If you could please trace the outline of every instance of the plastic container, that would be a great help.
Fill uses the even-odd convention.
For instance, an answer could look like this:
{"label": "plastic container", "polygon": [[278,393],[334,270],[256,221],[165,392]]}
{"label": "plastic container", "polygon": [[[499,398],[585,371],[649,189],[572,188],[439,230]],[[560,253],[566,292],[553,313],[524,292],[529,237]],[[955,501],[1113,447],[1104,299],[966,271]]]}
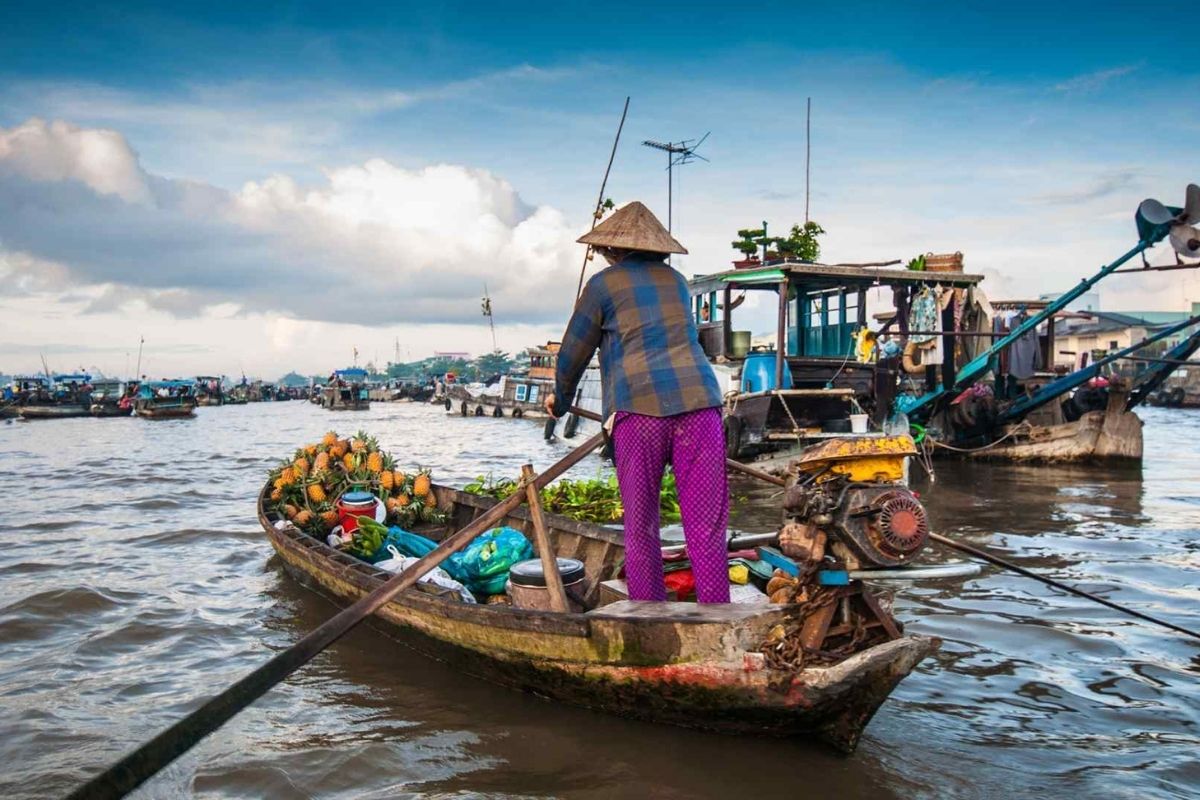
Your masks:
{"label": "plastic container", "polygon": [[[761,351],[752,353],[747,356],[743,365],[741,384],[741,390],[748,393],[768,391],[776,389],[775,371],[776,351]],[[793,386],[791,373],[785,364],[782,388],[789,389]]]}
{"label": "plastic container", "polygon": [[750,349],[752,336],[751,331],[731,331],[731,340],[730,355],[734,358],[745,358]]}
{"label": "plastic container", "polygon": [[357,528],[357,516],[377,517],[378,498],[373,494],[365,491],[352,491],[344,493],[335,505],[345,534],[352,534]]}
{"label": "plastic container", "polygon": [[[540,558],[518,562],[510,568],[507,592],[515,608],[547,611],[551,610],[550,598]],[[561,557],[556,559],[562,581],[569,594],[573,586],[581,589],[585,576],[584,564],[579,560]],[[570,602],[572,608],[577,604]]]}
{"label": "plastic container", "polygon": [[864,434],[868,432],[868,425],[869,415],[860,413],[849,415],[851,433],[860,434]]}

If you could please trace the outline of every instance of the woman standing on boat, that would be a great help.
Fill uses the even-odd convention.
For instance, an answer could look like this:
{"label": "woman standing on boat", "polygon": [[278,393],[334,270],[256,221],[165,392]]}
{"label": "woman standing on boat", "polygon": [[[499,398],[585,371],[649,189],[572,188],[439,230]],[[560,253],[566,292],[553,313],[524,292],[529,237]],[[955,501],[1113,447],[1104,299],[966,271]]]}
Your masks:
{"label": "woman standing on boat", "polygon": [[689,307],[689,294],[685,279],[664,261],[669,253],[687,253],[643,204],[633,201],[577,241],[590,245],[610,264],[585,285],[558,351],[554,396],[546,398],[546,410],[557,418],[567,412],[584,370],[599,347],[605,424],[611,433],[617,476],[624,508],[625,568],[630,600],[666,600],[659,526],[660,494],[665,467],[670,462],[676,478],[686,546],[695,579],[697,599],[703,603],[729,603],[726,540],[728,502],[720,387],[701,347]]}

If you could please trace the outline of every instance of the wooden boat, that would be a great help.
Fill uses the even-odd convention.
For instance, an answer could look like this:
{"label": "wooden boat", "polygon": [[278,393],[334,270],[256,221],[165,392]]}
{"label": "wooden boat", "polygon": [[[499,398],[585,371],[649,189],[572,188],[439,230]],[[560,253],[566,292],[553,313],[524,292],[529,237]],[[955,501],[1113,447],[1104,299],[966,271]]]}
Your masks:
{"label": "wooden boat", "polygon": [[366,370],[359,368],[348,368],[335,371],[330,381],[321,392],[321,405],[328,410],[336,411],[349,410],[368,410],[370,405],[369,391],[366,385],[368,374]]}
{"label": "wooden boat", "polygon": [[[614,576],[623,551],[621,532],[552,515],[545,516],[558,555],[582,560],[586,571],[586,612],[566,614],[516,609],[506,605],[464,604],[451,592],[420,584],[383,607],[375,618],[386,631],[421,652],[455,665],[464,672],[553,700],[638,719],[725,732],[815,737],[846,753],[854,750],[868,722],[896,685],[939,645],[936,639],[907,635],[868,647],[835,664],[792,671],[769,668],[759,649],[775,626],[799,622],[803,607],[791,605],[711,605],[620,601],[597,607],[600,582]],[[266,512],[269,483],[258,498],[259,521],[287,571],[338,603],[349,604],[381,585],[391,575],[335,549]],[[451,515],[447,530],[459,530],[496,501],[435,485],[439,505]],[[529,533],[531,529],[527,511],[520,507],[501,523]],[[421,531],[435,540],[447,533]]]}
{"label": "wooden boat", "polygon": [[17,382],[17,402],[20,416],[25,419],[55,419],[90,416],[90,397],[86,389],[89,385],[92,376],[80,373],[56,375],[51,379],[36,376],[18,377]]}
{"label": "wooden boat", "polygon": [[91,394],[90,415],[99,418],[130,417],[132,412],[132,398],[128,396],[126,386],[121,380],[102,380],[94,382]]}
{"label": "wooden boat", "polygon": [[194,384],[190,381],[171,380],[165,381],[143,382],[139,387],[138,394],[134,402],[134,415],[147,419],[175,419],[193,417],[197,406]]}
{"label": "wooden boat", "polygon": [[934,451],[943,456],[960,456],[973,459],[1052,463],[1106,461],[1140,461],[1143,456],[1143,423],[1136,413],[1125,409],[1130,392],[1114,387],[1107,391],[1105,408],[1083,412],[1076,420],[1063,420],[1060,406],[1046,408],[1052,419],[1031,418],[1005,427],[998,438],[974,447],[950,448],[939,442]]}

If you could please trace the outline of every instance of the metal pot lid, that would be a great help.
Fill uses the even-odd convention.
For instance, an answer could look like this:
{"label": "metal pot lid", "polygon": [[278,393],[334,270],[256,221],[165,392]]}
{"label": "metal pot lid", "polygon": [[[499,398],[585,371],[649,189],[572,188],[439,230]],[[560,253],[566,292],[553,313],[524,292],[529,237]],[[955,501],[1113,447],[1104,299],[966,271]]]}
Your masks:
{"label": "metal pot lid", "polygon": [[[531,559],[515,563],[510,570],[510,579],[513,585],[539,587],[546,587],[546,582],[541,559]],[[565,558],[556,558],[560,575],[564,584],[570,584],[582,579],[585,571],[583,563],[577,559]]]}

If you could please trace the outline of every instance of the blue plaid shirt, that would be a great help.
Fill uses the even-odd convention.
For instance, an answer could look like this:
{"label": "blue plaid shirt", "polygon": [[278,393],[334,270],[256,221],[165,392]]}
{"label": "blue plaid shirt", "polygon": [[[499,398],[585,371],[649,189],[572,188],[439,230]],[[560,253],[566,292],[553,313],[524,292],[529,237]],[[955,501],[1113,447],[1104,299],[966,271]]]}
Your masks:
{"label": "blue plaid shirt", "polygon": [[698,335],[690,310],[688,286],[681,275],[654,255],[646,260],[630,258],[600,271],[586,285],[567,328],[557,358],[555,390],[555,413],[560,416],[569,409],[582,374],[599,347],[605,418],[618,411],[662,417],[723,405],[718,381],[698,341]]}

